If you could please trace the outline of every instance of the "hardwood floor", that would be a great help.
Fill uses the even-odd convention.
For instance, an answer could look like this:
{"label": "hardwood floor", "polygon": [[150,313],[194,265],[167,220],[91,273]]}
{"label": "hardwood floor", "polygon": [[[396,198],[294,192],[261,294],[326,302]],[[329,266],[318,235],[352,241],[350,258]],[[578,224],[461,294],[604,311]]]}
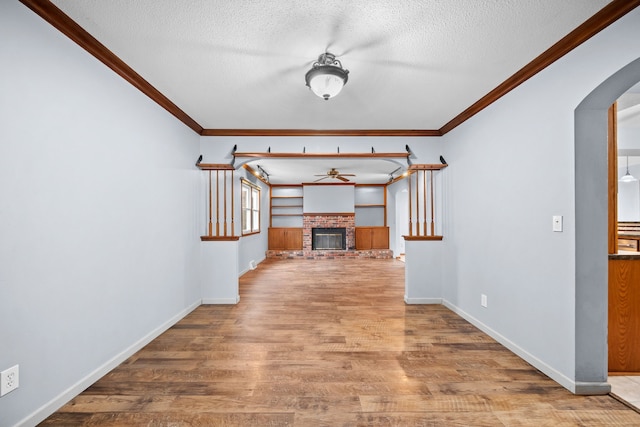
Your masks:
{"label": "hardwood floor", "polygon": [[43,422],[43,426],[109,425],[118,426],[228,426],[625,426],[640,425],[640,415],[609,396],[576,397],[443,306],[404,305],[404,263],[394,260],[336,260],[332,261],[268,260],[242,277],[240,285],[241,302],[234,306],[202,306]]}

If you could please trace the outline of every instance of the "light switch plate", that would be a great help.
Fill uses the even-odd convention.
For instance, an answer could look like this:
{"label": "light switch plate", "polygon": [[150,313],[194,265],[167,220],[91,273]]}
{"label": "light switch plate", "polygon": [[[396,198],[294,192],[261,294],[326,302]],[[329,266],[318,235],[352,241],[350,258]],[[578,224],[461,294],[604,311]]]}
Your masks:
{"label": "light switch plate", "polygon": [[562,232],[563,230],[563,216],[559,215],[555,215],[554,217],[553,215],[553,231],[556,232]]}

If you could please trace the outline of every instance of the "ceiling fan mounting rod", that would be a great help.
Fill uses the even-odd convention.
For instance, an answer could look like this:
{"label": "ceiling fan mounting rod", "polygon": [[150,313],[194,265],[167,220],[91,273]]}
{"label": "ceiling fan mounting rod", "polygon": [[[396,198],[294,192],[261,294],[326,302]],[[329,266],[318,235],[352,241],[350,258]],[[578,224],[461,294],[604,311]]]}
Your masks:
{"label": "ceiling fan mounting rod", "polygon": [[339,66],[337,67],[343,68],[341,62],[337,60],[335,55],[331,53],[327,52],[320,54],[318,58],[318,59],[313,65],[313,67],[316,67],[324,65],[335,66]]}

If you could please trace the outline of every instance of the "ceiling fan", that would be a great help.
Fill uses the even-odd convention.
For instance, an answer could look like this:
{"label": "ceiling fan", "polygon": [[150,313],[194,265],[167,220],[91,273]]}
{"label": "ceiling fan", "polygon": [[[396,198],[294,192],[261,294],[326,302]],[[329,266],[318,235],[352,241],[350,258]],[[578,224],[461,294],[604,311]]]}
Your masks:
{"label": "ceiling fan", "polygon": [[344,177],[347,176],[357,176],[354,174],[343,174],[334,168],[331,168],[330,170],[325,173],[327,174],[317,174],[313,176],[320,176],[323,178],[320,178],[313,182],[317,182],[328,178],[337,179],[338,179],[344,182],[349,182],[350,180]]}

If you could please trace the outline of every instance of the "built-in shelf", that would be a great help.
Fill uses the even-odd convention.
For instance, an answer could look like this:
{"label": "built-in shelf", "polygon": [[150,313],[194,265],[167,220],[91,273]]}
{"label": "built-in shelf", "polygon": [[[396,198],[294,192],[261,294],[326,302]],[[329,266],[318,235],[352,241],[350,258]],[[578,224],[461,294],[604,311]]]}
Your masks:
{"label": "built-in shelf", "polygon": [[355,195],[356,227],[386,226],[386,186],[379,184],[358,184],[355,189]]}
{"label": "built-in shelf", "polygon": [[302,226],[303,210],[303,190],[302,185],[272,185],[270,189],[270,227],[292,227],[294,228]]}

